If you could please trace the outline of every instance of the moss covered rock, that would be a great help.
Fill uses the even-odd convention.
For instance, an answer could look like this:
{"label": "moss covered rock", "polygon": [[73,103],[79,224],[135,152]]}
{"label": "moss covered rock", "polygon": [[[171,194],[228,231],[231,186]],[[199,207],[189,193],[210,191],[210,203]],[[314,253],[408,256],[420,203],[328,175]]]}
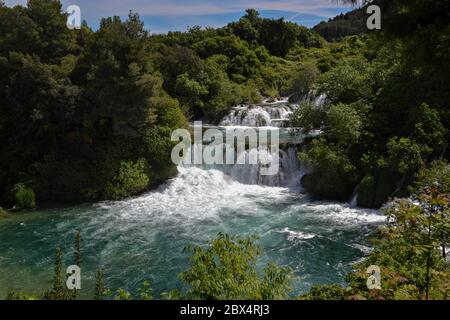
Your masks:
{"label": "moss covered rock", "polygon": [[319,172],[315,172],[310,174],[306,174],[301,181],[303,187],[310,193],[315,196],[322,197],[328,199],[342,201],[347,201],[351,197],[353,190],[354,186],[351,182],[347,181],[334,179],[332,182],[330,179],[324,176]]}

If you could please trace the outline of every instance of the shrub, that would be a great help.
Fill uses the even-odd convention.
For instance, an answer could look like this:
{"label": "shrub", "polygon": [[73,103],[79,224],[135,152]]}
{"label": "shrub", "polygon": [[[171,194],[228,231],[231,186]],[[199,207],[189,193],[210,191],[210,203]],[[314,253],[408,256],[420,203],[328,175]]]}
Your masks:
{"label": "shrub", "polygon": [[350,197],[357,182],[358,176],[358,170],[351,162],[347,155],[340,149],[334,146],[328,146],[325,140],[321,139],[312,141],[307,150],[299,154],[300,160],[304,162],[313,169],[312,173],[305,175],[302,179],[303,186],[310,192],[315,195],[338,200],[346,200]]}
{"label": "shrub", "polygon": [[311,288],[309,293],[299,298],[304,298],[308,300],[344,300],[345,298],[345,293],[343,288],[338,285],[334,284],[330,285],[315,285]]}
{"label": "shrub", "polygon": [[303,132],[308,132],[314,129],[319,129],[322,125],[323,120],[324,116],[324,112],[322,108],[315,107],[312,103],[306,102],[302,102],[294,111],[290,117],[290,121],[292,126],[297,128],[301,128]]}
{"label": "shrub", "polygon": [[15,208],[19,210],[22,210],[35,208],[36,204],[35,198],[35,194],[33,190],[22,183],[17,183],[12,190],[15,196],[16,201],[16,205]]}
{"label": "shrub", "polygon": [[429,166],[420,170],[416,179],[411,188],[412,193],[419,193],[424,192],[428,188],[435,186],[438,186],[443,193],[450,194],[450,166],[447,162],[443,161],[435,161]]}
{"label": "shrub", "polygon": [[136,162],[130,161],[121,161],[119,171],[118,169],[118,174],[114,177],[112,181],[107,184],[106,189],[106,198],[114,200],[134,195],[142,191],[147,187],[149,183],[149,179],[145,171],[147,164],[145,159],[140,159]]}
{"label": "shrub", "polygon": [[[265,300],[286,299],[288,296],[291,273],[290,269],[282,267],[270,262],[260,273],[257,268],[257,261],[262,249],[254,243],[254,238],[241,238],[220,233],[215,239],[211,241],[207,249],[197,246],[189,246],[186,250],[191,253],[189,270],[181,273],[180,278],[189,287],[186,298],[193,299],[222,300],[235,299]],[[170,293],[171,297],[177,293]]]}
{"label": "shrub", "polygon": [[0,208],[0,218],[4,218],[8,216],[7,212],[1,207]]}

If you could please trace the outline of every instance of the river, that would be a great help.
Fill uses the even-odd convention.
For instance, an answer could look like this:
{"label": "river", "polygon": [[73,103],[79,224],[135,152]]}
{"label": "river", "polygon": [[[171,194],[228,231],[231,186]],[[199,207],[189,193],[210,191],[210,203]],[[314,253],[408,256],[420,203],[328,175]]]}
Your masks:
{"label": "river", "polygon": [[[244,168],[231,171],[195,166],[179,166],[177,176],[157,189],[136,198],[113,202],[102,202],[67,208],[42,210],[17,215],[0,221],[0,297],[4,298],[9,290],[39,293],[51,286],[55,246],[59,244],[63,249],[64,267],[73,264],[73,242],[75,230],[80,230],[83,237],[82,287],[81,297],[93,298],[95,269],[100,265],[104,268],[105,282],[111,289],[124,288],[135,294],[144,280],[151,280],[156,298],[163,292],[180,287],[177,275],[188,268],[188,256],[182,249],[189,244],[205,244],[219,232],[241,235],[257,235],[263,250],[260,266],[270,260],[292,268],[295,274],[292,296],[306,292],[313,284],[344,283],[345,274],[351,270],[351,265],[364,257],[371,250],[366,239],[385,219],[378,211],[355,208],[349,204],[313,200],[300,186],[297,178],[281,180],[275,184],[258,183],[253,169],[249,175]],[[288,165],[282,165],[282,173],[287,176],[301,175],[301,168],[295,157],[288,156]],[[288,117],[285,110],[277,114]],[[251,125],[251,119],[247,119],[246,125]],[[283,119],[274,118],[278,123]],[[255,119],[262,119],[257,114]]]}

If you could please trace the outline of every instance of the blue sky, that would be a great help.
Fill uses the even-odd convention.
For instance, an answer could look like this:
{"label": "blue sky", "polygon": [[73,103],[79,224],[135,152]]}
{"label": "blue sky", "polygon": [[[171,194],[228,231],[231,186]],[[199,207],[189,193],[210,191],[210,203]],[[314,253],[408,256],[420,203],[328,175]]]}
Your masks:
{"label": "blue sky", "polygon": [[[209,0],[80,0],[62,0],[63,9],[72,4],[81,6],[82,19],[85,19],[91,27],[97,28],[101,18],[116,15],[123,17],[131,10],[139,13],[147,28],[153,33],[164,33],[168,31],[184,31],[188,28],[197,25],[215,27],[221,27],[232,21],[238,20],[243,14],[246,8],[254,8],[260,11],[262,17],[278,18],[283,17],[289,20],[308,27],[312,27],[321,21],[350,10],[351,8],[339,5],[333,0]],[[6,4],[10,6],[21,4],[26,4],[26,0],[5,0]]]}

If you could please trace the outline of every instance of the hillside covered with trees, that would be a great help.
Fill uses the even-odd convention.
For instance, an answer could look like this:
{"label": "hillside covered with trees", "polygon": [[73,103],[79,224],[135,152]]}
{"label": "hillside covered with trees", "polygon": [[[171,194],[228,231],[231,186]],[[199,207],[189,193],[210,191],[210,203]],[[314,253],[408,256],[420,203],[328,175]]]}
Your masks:
{"label": "hillside covered with trees", "polygon": [[[312,30],[284,20],[262,18],[256,10],[249,8],[240,20],[218,29],[194,27],[185,31],[153,36],[136,13],[130,12],[128,18],[111,17],[102,19],[97,31],[84,24],[80,30],[69,30],[59,0],[29,0],[26,6],[8,7],[0,0],[0,206],[17,210],[31,209],[42,204],[122,199],[150,190],[178,173],[170,158],[173,142],[169,139],[173,130],[188,127],[189,121],[198,120],[216,123],[235,106],[242,103],[251,104],[289,96],[292,103],[300,103],[289,121],[301,131],[320,130],[321,135],[308,139],[297,155],[309,169],[300,182],[310,195],[320,199],[346,201],[356,194],[359,207],[382,208],[389,221],[378,231],[374,251],[347,276],[348,286],[317,286],[299,299],[448,299],[449,275],[446,249],[449,229],[450,177],[448,144],[450,140],[450,0],[374,0],[382,9],[382,31],[363,32],[360,23],[364,14],[361,9],[319,25]],[[166,293],[166,298],[221,299],[276,299],[289,297],[290,270],[270,263],[261,274],[255,268],[260,249],[249,239],[220,234],[207,248],[191,247],[190,268],[180,275],[184,288]],[[365,270],[371,264],[382,266],[384,286],[381,291],[366,291]],[[43,298],[67,298],[56,271],[54,287]],[[320,107],[300,100],[307,93],[327,95],[327,102]],[[103,298],[102,283],[99,279],[97,298]],[[131,298],[125,291],[119,291],[118,298]],[[146,283],[143,297],[152,297]],[[0,219],[8,214],[0,207]],[[12,292],[10,298],[22,298]]]}
{"label": "hillside covered with trees", "polygon": [[328,41],[337,41],[342,40],[345,36],[360,35],[367,33],[366,20],[367,20],[366,7],[360,7],[362,8],[357,8],[347,13],[339,15],[326,21],[321,22],[312,28],[312,29]]}

